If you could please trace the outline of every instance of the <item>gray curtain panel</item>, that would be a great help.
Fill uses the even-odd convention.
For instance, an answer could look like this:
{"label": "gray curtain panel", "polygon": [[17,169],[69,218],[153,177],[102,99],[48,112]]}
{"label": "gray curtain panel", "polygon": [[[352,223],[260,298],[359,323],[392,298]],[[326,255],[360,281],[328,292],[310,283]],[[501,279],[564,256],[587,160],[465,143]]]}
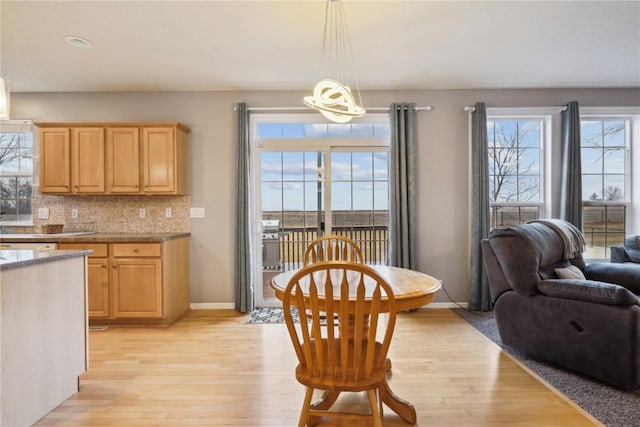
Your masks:
{"label": "gray curtain panel", "polygon": [[491,298],[482,255],[481,240],[487,238],[490,227],[488,145],[486,108],[484,102],[475,104],[475,109],[472,114],[471,133],[471,177],[472,181],[471,200],[470,273],[468,304],[468,310],[491,311]]}
{"label": "gray curtain panel", "polygon": [[235,310],[245,313],[255,309],[254,287],[251,271],[251,248],[249,208],[250,196],[249,188],[250,180],[250,158],[249,135],[249,115],[246,103],[238,103],[237,108],[237,123],[238,127],[237,142],[237,159],[235,229],[235,258],[234,275],[235,297]]}
{"label": "gray curtain panel", "polygon": [[415,240],[416,236],[415,217],[415,159],[416,141],[415,120],[416,112],[414,103],[391,103],[390,108],[391,143],[390,150],[390,185],[388,261],[389,265],[412,269],[415,267]]}
{"label": "gray curtain panel", "polygon": [[562,152],[560,218],[566,220],[582,230],[582,195],[580,133],[580,119],[578,102],[573,101],[566,104],[566,110],[562,112],[562,134],[561,138]]}

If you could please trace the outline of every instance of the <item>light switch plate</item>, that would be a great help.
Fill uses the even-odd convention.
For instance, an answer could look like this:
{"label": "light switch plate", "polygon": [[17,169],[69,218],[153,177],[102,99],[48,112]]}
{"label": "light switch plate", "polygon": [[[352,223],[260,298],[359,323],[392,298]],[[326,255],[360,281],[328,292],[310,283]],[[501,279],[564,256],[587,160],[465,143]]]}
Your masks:
{"label": "light switch plate", "polygon": [[139,217],[141,218],[145,218],[146,216],[146,209],[144,208],[140,208],[139,211]]}
{"label": "light switch plate", "polygon": [[49,209],[47,208],[38,208],[38,218],[41,219],[48,219],[49,217]]}
{"label": "light switch plate", "polygon": [[78,217],[78,209],[74,208],[72,208],[71,211],[71,218],[73,219],[77,219]]}
{"label": "light switch plate", "polygon": [[190,217],[193,218],[204,218],[205,216],[205,208],[201,207],[191,207],[190,210]]}
{"label": "light switch plate", "polygon": [[168,207],[169,208],[165,208],[165,218],[171,218],[172,216],[172,208]]}

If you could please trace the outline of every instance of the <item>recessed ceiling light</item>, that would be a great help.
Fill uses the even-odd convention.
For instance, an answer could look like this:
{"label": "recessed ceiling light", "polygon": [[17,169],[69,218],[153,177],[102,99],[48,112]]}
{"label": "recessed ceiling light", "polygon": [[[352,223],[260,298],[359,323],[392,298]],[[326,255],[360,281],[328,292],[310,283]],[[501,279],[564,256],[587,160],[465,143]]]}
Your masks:
{"label": "recessed ceiling light", "polygon": [[81,48],[89,48],[93,47],[93,43],[90,41],[84,38],[77,36],[72,35],[68,35],[64,37],[64,39],[70,46]]}

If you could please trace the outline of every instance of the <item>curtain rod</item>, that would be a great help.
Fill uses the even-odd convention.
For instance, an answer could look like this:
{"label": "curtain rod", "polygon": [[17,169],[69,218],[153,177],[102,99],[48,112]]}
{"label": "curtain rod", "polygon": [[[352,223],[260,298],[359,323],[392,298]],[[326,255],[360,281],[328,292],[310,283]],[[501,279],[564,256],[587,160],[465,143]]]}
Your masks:
{"label": "curtain rod", "polygon": [[[565,105],[561,106],[553,107],[530,107],[531,109],[542,108],[544,109],[555,108],[559,109],[561,111],[566,111],[568,107]],[[465,112],[475,112],[476,108],[475,106],[465,106],[464,109]],[[513,108],[521,109],[525,109],[528,107],[515,107]]]}
{"label": "curtain rod", "polygon": [[[314,110],[308,107],[248,107],[247,110],[256,112],[261,111],[306,111],[313,112]],[[368,111],[389,111],[389,107],[371,107],[365,109]],[[434,108],[431,106],[425,106],[421,107],[415,107],[413,111],[430,111]],[[234,106],[233,110],[236,111],[237,107]]]}

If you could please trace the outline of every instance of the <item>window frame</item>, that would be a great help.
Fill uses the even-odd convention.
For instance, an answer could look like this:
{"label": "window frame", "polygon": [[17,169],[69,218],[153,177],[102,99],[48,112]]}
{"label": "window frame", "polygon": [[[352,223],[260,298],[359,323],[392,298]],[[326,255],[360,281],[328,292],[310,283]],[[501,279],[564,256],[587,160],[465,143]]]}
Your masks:
{"label": "window frame", "polygon": [[593,201],[585,199],[587,195],[583,194],[583,213],[585,207],[625,206],[625,235],[640,233],[640,177],[633,169],[640,169],[640,106],[635,107],[580,107],[580,121],[587,120],[625,120],[625,126],[625,191],[624,200],[609,201],[603,200]]}
{"label": "window frame", "polygon": [[[539,120],[541,125],[540,136],[541,134],[540,149],[540,197],[538,202],[498,202],[494,203],[489,200],[490,208],[490,212],[493,212],[493,207],[506,207],[511,206],[516,208],[529,207],[538,207],[539,211],[539,218],[551,217],[552,207],[552,184],[550,174],[552,166],[551,160],[552,132],[555,120],[560,110],[556,107],[531,107],[529,108],[519,107],[517,108],[487,108],[487,121],[508,120]],[[491,223],[490,228],[494,228]]]}
{"label": "window frame", "polygon": [[0,170],[0,178],[11,177],[16,177],[27,178],[31,180],[31,211],[28,219],[18,220],[12,220],[0,219],[0,226],[4,227],[7,226],[34,226],[34,199],[38,186],[38,165],[39,161],[38,148],[38,142],[36,138],[36,133],[31,120],[2,120],[0,123],[0,133],[10,132],[21,133],[31,133],[32,147],[31,156],[32,158],[31,173],[11,173],[3,174]]}

